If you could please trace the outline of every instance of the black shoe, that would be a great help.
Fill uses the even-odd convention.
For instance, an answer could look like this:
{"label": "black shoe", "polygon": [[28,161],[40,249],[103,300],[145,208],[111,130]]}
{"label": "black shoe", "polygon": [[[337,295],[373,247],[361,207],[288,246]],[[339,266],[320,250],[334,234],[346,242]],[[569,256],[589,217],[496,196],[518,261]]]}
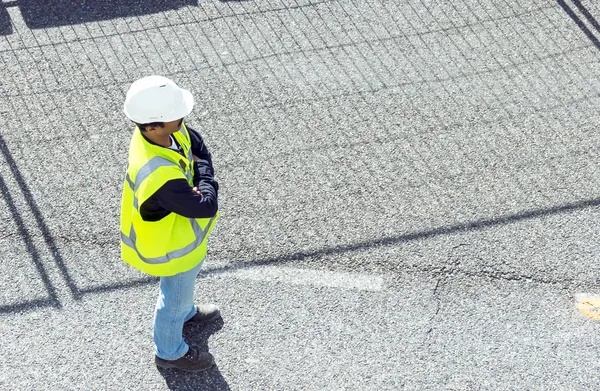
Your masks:
{"label": "black shoe", "polygon": [[212,304],[202,304],[196,306],[197,310],[196,314],[190,319],[184,323],[186,325],[199,324],[205,324],[214,320],[220,317],[220,312],[218,307]]}
{"label": "black shoe", "polygon": [[189,348],[188,352],[182,357],[176,360],[164,360],[155,355],[155,362],[158,367],[163,368],[173,368],[191,372],[197,372],[207,370],[214,365],[214,358],[209,352],[199,352],[196,348],[190,347]]}

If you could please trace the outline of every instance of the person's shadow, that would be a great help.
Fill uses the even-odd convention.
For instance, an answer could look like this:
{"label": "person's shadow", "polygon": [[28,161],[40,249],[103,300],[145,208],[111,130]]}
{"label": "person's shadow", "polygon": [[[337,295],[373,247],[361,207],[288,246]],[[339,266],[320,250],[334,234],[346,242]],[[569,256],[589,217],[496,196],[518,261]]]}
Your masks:
{"label": "person's shadow", "polygon": [[[193,373],[172,369],[157,368],[164,378],[169,389],[175,391],[220,391],[231,390],[218,369],[217,365],[215,365],[207,371]],[[210,336],[218,331],[222,328],[224,323],[221,317],[219,319],[205,326],[200,326],[192,325],[184,327],[183,336],[186,342],[191,346],[197,347],[201,351],[208,352],[208,340]]]}

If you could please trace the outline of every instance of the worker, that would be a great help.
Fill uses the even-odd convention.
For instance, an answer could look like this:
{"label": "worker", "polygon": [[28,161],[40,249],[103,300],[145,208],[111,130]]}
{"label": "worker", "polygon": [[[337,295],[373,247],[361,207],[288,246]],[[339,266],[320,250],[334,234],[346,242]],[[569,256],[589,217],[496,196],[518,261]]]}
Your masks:
{"label": "worker", "polygon": [[128,90],[124,105],[124,113],[135,125],[129,149],[128,166],[122,196],[120,225],[121,233],[121,256],[124,261],[145,273],[160,277],[158,298],[154,314],[153,334],[155,346],[155,364],[161,368],[175,368],[188,371],[200,371],[208,369],[215,363],[212,355],[187,344],[183,338],[183,325],[203,325],[221,317],[218,307],[212,304],[194,305],[195,280],[207,254],[207,240],[218,218],[218,184],[215,180],[211,155],[199,133],[185,125],[184,118],[193,110],[194,102],[192,94],[169,79],[161,76],[148,76],[135,81]]}

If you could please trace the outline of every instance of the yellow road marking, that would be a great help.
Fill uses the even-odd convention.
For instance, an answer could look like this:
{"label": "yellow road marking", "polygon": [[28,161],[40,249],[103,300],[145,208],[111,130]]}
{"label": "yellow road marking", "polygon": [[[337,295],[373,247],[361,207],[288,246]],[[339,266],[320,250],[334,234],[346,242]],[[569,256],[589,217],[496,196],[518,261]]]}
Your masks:
{"label": "yellow road marking", "polygon": [[577,305],[580,312],[592,319],[600,320],[600,297],[592,296],[584,296],[579,298]]}

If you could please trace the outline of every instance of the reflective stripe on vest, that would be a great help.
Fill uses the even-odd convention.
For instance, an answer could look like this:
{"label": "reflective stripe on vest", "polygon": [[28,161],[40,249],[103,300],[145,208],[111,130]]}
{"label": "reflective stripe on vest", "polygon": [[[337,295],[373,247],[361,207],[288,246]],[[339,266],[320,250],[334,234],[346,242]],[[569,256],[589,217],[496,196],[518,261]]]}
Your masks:
{"label": "reflective stripe on vest", "polygon": [[[212,217],[209,221],[204,230],[201,229],[197,221],[192,218],[188,218],[192,227],[195,237],[194,241],[183,248],[169,252],[164,256],[153,258],[146,258],[140,253],[136,245],[137,236],[133,224],[131,224],[129,236],[121,231],[121,238],[123,243],[135,251],[140,259],[149,264],[159,264],[166,263],[173,259],[180,258],[194,251],[204,240],[208,232],[214,221],[215,217]],[[132,181],[128,173],[126,176],[126,180],[134,194],[134,207],[138,211],[138,201],[136,192],[143,181],[151,175],[155,171],[161,167],[171,165],[180,167],[173,162],[165,158],[157,156],[149,160],[138,172],[136,176],[136,180]]]}
{"label": "reflective stripe on vest", "polygon": [[193,179],[192,174],[190,170],[186,170],[185,174],[189,184],[193,183]]}
{"label": "reflective stripe on vest", "polygon": [[212,217],[204,230],[202,230],[195,219],[189,219],[193,229],[195,237],[196,237],[194,241],[183,248],[169,252],[164,256],[153,258],[147,258],[141,255],[137,248],[136,243],[137,236],[132,223],[129,237],[122,232],[121,233],[121,238],[124,244],[131,248],[136,252],[140,259],[149,264],[159,264],[166,263],[173,259],[180,258],[190,253],[198,247],[203,241],[213,222],[216,217]]}
{"label": "reflective stripe on vest", "polygon": [[[193,165],[194,160],[192,151],[190,146],[187,151],[187,156],[190,163],[191,161]],[[191,170],[186,170],[186,176],[191,185],[193,183],[193,179]],[[190,137],[189,132],[185,126],[185,124],[181,127],[186,129],[184,130],[188,133],[186,139],[191,140],[191,135]],[[185,133],[184,136],[186,136]]]}
{"label": "reflective stripe on vest", "polygon": [[138,211],[138,199],[136,193],[141,183],[149,176],[160,167],[173,165],[174,166],[179,166],[171,161],[165,158],[158,156],[152,158],[145,164],[139,170],[136,176],[136,180],[132,181],[128,173],[126,176],[126,180],[129,184],[131,188],[134,193],[134,208]]}

